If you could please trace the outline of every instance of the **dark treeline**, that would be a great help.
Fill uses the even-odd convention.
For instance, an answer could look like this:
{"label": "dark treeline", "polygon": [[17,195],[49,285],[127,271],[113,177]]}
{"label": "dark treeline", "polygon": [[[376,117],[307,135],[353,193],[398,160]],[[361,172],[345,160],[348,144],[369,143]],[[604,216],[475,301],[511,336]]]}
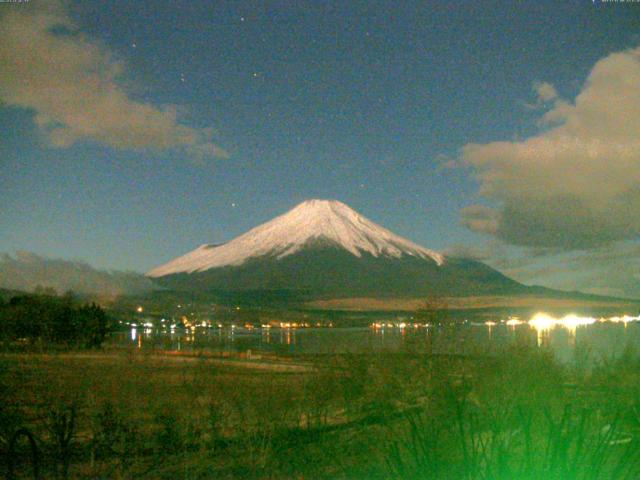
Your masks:
{"label": "dark treeline", "polygon": [[21,342],[28,345],[55,345],[73,348],[95,348],[101,345],[110,327],[106,312],[99,306],[94,303],[86,304],[81,303],[70,292],[62,296],[57,296],[49,294],[38,293],[15,296],[7,301],[0,300],[0,340],[7,342]]}

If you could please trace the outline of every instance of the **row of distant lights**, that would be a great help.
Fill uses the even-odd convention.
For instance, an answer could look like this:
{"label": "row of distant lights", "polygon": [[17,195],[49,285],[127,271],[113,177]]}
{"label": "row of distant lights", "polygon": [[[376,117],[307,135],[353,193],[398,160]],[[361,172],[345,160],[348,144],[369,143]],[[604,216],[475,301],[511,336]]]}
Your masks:
{"label": "row of distant lights", "polygon": [[[541,312],[536,314],[527,322],[523,321],[516,317],[512,317],[504,322],[507,326],[516,326],[527,323],[531,327],[539,331],[547,331],[559,326],[574,331],[577,327],[591,325],[597,323],[621,323],[626,324],[631,322],[640,321],[640,316],[632,316],[626,315],[609,317],[607,318],[603,317],[599,318],[579,316],[574,314],[570,314],[560,318],[555,317]],[[490,327],[496,325],[496,322],[488,321],[484,324]]]}
{"label": "row of distant lights", "polygon": [[398,323],[391,323],[378,322],[370,324],[372,325],[370,326],[376,330],[381,330],[387,328],[399,328],[401,329],[412,328],[416,329],[421,328],[427,328],[432,326],[428,323],[408,323],[404,322]]}
{"label": "row of distant lights", "polygon": [[[272,327],[286,329],[291,329],[317,327],[324,327],[333,328],[333,322],[317,322],[314,324],[307,322],[279,322],[272,324],[261,324],[259,327],[249,323],[244,324],[244,329],[251,330],[258,328],[265,330],[271,329]],[[183,317],[183,323],[179,326],[195,331],[196,327],[211,328],[215,328],[215,325],[210,322],[202,321],[201,324],[189,322],[186,317]],[[148,328],[154,327],[154,323],[148,322],[141,325]],[[144,309],[141,305],[136,308],[136,313],[143,313]],[[238,327],[234,324],[228,325],[231,329],[241,328],[243,327]],[[134,328],[138,326],[136,323],[131,323],[127,322],[127,324]],[[170,327],[172,331],[179,325],[173,323]],[[221,329],[225,326],[218,322],[217,328]],[[163,318],[160,322],[164,324],[166,320]],[[236,306],[235,309],[240,310],[241,306]],[[176,306],[181,309],[182,305],[179,304]],[[120,321],[121,325],[124,322]]]}
{"label": "row of distant lights", "polygon": [[[586,317],[570,314],[560,318],[553,317],[543,312],[535,314],[529,321],[522,320],[517,317],[510,317],[506,320],[498,322],[492,321],[485,321],[484,325],[491,327],[502,324],[512,327],[525,324],[539,331],[546,331],[558,326],[573,330],[580,326],[585,326],[600,322],[621,323],[625,324],[636,321],[640,321],[640,316],[631,316],[627,315],[604,318]],[[371,324],[371,327],[377,330],[381,330],[385,328],[396,328],[403,329],[412,328],[416,329],[421,328],[427,328],[432,325],[428,323],[393,323],[377,322]]]}
{"label": "row of distant lights", "polygon": [[[291,329],[306,328],[312,328],[314,325],[308,322],[296,323],[298,322],[280,322],[275,324],[262,324],[258,326],[248,323],[241,326],[234,324],[226,325],[229,329],[243,328],[246,330],[253,330],[257,328],[264,330],[269,330],[272,328]],[[200,327],[203,328],[216,328],[220,329],[225,328],[225,325],[220,323],[216,324],[213,324],[209,321],[201,321],[203,322],[189,323],[191,322],[178,324],[174,323],[169,326],[172,332],[178,327],[193,331]],[[137,323],[123,322],[132,328],[143,327],[147,330],[156,327],[152,322]],[[315,327],[333,328],[333,322],[325,323],[317,322]],[[160,323],[164,324],[167,320],[163,318]],[[121,320],[119,323],[124,324]]]}

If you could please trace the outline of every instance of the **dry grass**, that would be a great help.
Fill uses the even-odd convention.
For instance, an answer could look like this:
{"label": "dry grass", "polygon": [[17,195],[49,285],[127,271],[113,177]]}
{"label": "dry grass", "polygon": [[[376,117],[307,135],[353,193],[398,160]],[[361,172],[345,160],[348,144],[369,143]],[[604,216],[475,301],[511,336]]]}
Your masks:
{"label": "dry grass", "polygon": [[[629,309],[634,312],[639,308],[638,302],[622,300],[583,300],[552,298],[533,296],[514,297],[510,296],[472,296],[470,297],[445,297],[440,299],[445,308],[460,310],[469,309],[500,308],[536,308],[549,310],[571,308],[614,308]],[[326,310],[357,311],[403,311],[412,312],[425,307],[425,298],[395,298],[383,299],[359,297],[360,298],[347,298],[310,301],[305,305],[310,308]]]}
{"label": "dry grass", "polygon": [[[2,439],[22,425],[34,433],[43,454],[43,478],[258,478],[368,478],[481,479],[546,478],[591,480],[637,478],[640,448],[640,359],[633,353],[578,375],[556,362],[550,352],[516,344],[491,356],[462,357],[434,356],[416,351],[335,355],[318,359],[313,368],[298,372],[247,368],[243,363],[157,355],[134,350],[118,354],[0,355],[0,422],[0,453],[8,453]],[[26,450],[23,445],[20,474],[29,473]],[[597,460],[599,470],[587,467]]]}

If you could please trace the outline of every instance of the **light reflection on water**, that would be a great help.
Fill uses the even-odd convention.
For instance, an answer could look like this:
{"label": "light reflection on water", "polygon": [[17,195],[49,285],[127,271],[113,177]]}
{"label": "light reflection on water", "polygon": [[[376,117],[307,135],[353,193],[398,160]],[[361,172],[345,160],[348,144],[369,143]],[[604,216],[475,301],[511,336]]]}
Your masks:
{"label": "light reflection on water", "polygon": [[591,359],[618,356],[630,345],[640,351],[640,321],[584,321],[566,317],[551,320],[541,317],[534,317],[532,321],[471,323],[413,328],[384,327],[380,328],[361,327],[353,328],[277,328],[273,329],[215,328],[199,328],[193,331],[176,329],[165,332],[147,329],[141,332],[133,328],[114,337],[111,342],[120,346],[132,345],[137,347],[184,351],[193,350],[208,350],[220,352],[244,352],[248,350],[298,354],[355,353],[374,351],[412,351],[442,354],[471,355],[489,353],[516,342],[551,349],[561,361],[572,361],[576,345],[590,352]]}

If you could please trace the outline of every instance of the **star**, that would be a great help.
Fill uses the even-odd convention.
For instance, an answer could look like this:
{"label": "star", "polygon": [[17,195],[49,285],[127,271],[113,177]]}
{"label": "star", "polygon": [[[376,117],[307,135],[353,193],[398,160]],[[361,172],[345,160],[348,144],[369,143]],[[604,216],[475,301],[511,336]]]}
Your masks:
{"label": "star", "polygon": [[132,45],[132,48],[136,48],[137,44],[136,46],[136,43],[132,43],[131,47]]}
{"label": "star", "polygon": [[234,208],[238,205],[234,202],[232,204],[231,202],[231,207]]}
{"label": "star", "polygon": [[243,22],[245,21],[245,17],[240,17],[240,21]]}
{"label": "star", "polygon": [[257,72],[255,72],[251,75],[255,78],[257,78],[259,75],[259,73]]}

